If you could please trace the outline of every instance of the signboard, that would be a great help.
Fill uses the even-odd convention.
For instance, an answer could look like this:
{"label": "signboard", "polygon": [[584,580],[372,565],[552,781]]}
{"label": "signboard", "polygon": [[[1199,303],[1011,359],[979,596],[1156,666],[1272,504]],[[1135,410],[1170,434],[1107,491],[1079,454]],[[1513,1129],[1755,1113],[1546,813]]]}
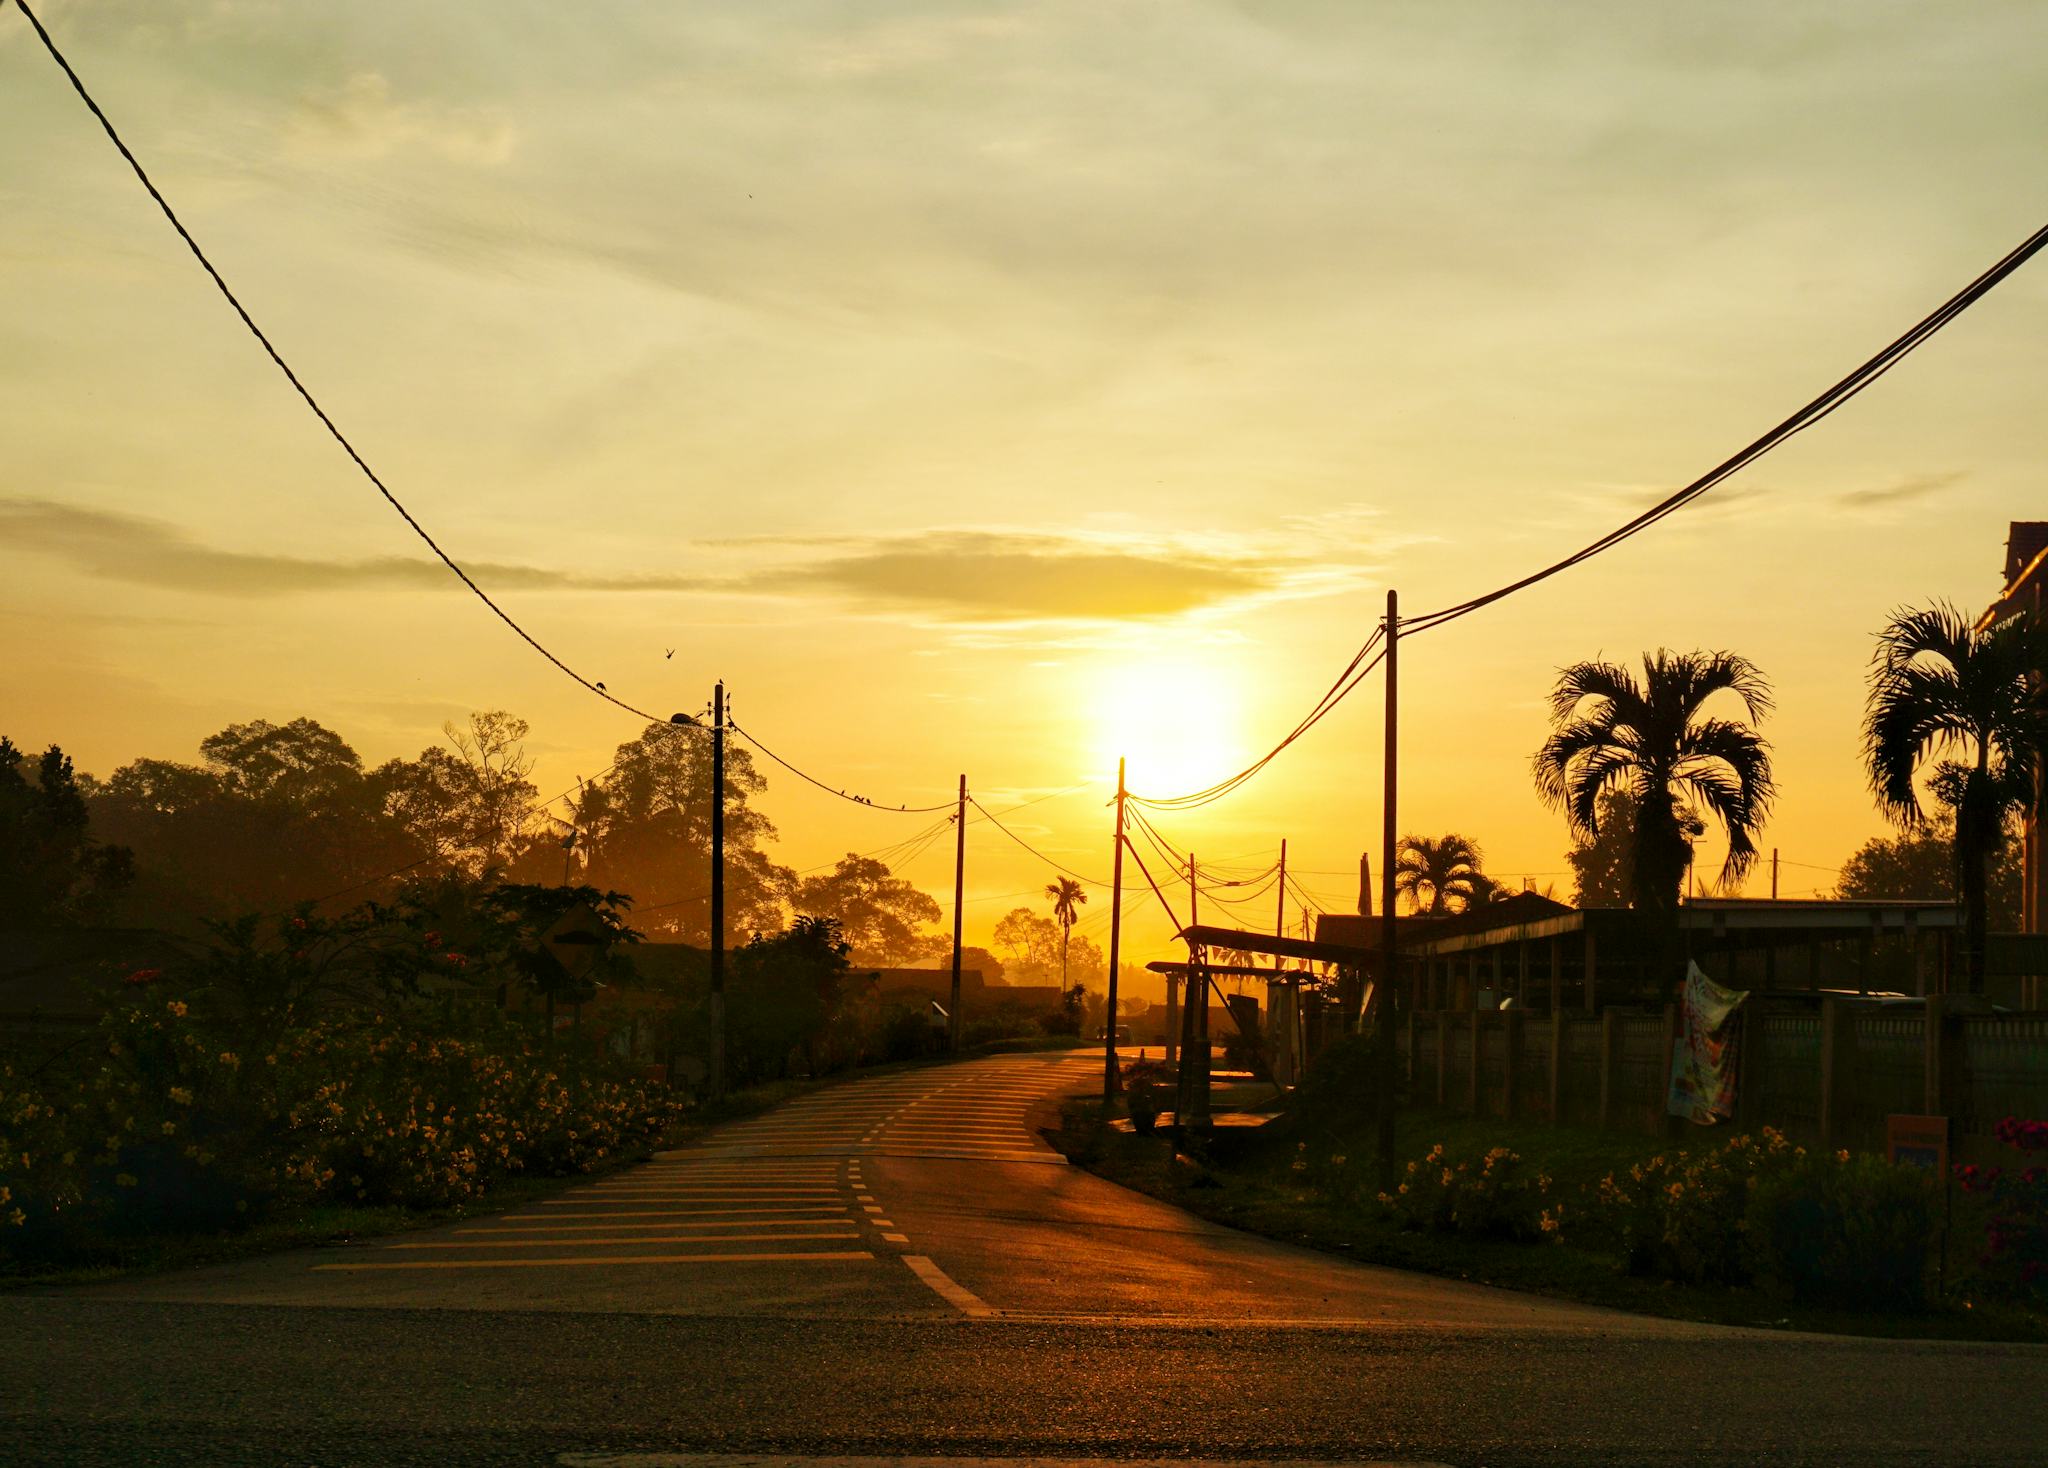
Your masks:
{"label": "signboard", "polygon": [[1886,1141],[1887,1157],[1893,1164],[1913,1167],[1928,1171],[1945,1180],[1949,1172],[1949,1118],[1942,1116],[1891,1114],[1886,1118]]}

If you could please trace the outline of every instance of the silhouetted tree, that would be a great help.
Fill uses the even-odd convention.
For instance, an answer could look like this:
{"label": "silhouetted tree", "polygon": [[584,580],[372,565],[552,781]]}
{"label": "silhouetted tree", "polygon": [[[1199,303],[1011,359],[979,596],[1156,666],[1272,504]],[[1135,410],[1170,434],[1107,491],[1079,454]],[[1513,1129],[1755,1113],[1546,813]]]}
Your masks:
{"label": "silhouetted tree", "polygon": [[1637,802],[1630,875],[1631,905],[1650,916],[1668,964],[1676,949],[1678,901],[1693,847],[1684,816],[1690,802],[1719,820],[1729,838],[1729,851],[1719,879],[1725,885],[1740,880],[1757,858],[1756,840],[1775,796],[1768,743],[1744,722],[1704,715],[1704,707],[1717,693],[1733,693],[1753,721],[1762,719],[1773,705],[1768,685],[1753,663],[1733,653],[1658,651],[1644,656],[1641,682],[1627,668],[1598,660],[1562,669],[1550,701],[1555,730],[1534,758],[1537,790],[1548,803],[1565,812],[1576,837],[1591,838],[1599,834],[1600,796],[1607,791],[1626,790]]}
{"label": "silhouetted tree", "polygon": [[0,736],[0,926],[40,927],[76,923],[97,916],[110,898],[133,882],[133,854],[126,847],[103,845],[92,838],[86,795],[69,757],[53,744],[36,762],[32,774],[24,769],[25,755],[8,739]]}
{"label": "silhouetted tree", "polygon": [[[634,893],[636,921],[652,933],[699,945],[708,943],[712,764],[710,740],[705,732],[668,724],[653,724],[637,739],[618,747],[610,774],[586,787],[575,803],[575,823],[581,835],[586,883]],[[730,743],[725,756],[726,915],[728,944],[744,933],[774,933],[782,928],[785,902],[795,878],[788,869],[772,863],[759,847],[777,836],[774,825],[748,802],[767,786],[744,745]]]}
{"label": "silhouetted tree", "polygon": [[[1637,804],[1634,795],[1625,788],[1611,788],[1601,793],[1596,808],[1597,830],[1581,834],[1565,857],[1574,877],[1573,905],[1582,908],[1628,908],[1633,898],[1633,857]],[[1691,842],[1704,835],[1705,825],[1689,807],[1681,806],[1677,814],[1682,835]]]}
{"label": "silhouetted tree", "polygon": [[[1922,828],[1907,831],[1894,838],[1873,837],[1850,856],[1841,869],[1834,895],[1844,899],[1905,901],[1956,898],[1957,876],[1953,812],[1938,808]],[[1990,930],[2017,930],[2021,921],[2023,865],[2016,841],[2004,840],[1992,860],[1987,882],[1987,924]]]}
{"label": "silhouetted tree", "polygon": [[1485,900],[1492,885],[1481,870],[1483,856],[1477,845],[1457,833],[1430,839],[1412,834],[1402,838],[1395,852],[1395,890],[1409,900],[1411,912],[1437,915],[1463,910]]}
{"label": "silhouetted tree", "polygon": [[1044,895],[1052,901],[1053,919],[1059,926],[1061,935],[1061,969],[1063,989],[1069,986],[1068,947],[1072,928],[1077,919],[1079,906],[1087,902],[1087,896],[1080,883],[1069,877],[1061,876],[1045,886]]}
{"label": "silhouetted tree", "polygon": [[1006,981],[1013,985],[1034,985],[1052,982],[1057,971],[1061,937],[1058,923],[1020,906],[996,922],[992,938],[1003,951]]}
{"label": "silhouetted tree", "polygon": [[950,939],[928,929],[943,916],[938,903],[904,879],[892,875],[888,866],[879,860],[850,853],[831,872],[802,878],[796,885],[791,907],[800,914],[833,918],[840,924],[855,964],[887,966],[903,965],[950,949]]}
{"label": "silhouetted tree", "polygon": [[2030,615],[2015,616],[1981,631],[1955,607],[1939,603],[1925,610],[1899,610],[1880,634],[1870,679],[1864,730],[1865,760],[1879,809],[1904,830],[1916,830],[1927,822],[1915,777],[1931,759],[1930,794],[1953,814],[1957,888],[1963,909],[1965,970],[1969,991],[1983,991],[1989,866],[2005,839],[2006,829],[2034,799],[2036,765],[2048,751],[2048,694],[2040,678],[2048,663],[2048,629]]}
{"label": "silhouetted tree", "polygon": [[[471,876],[510,875],[523,858],[559,855],[560,847],[535,804],[539,792],[529,778],[533,762],[523,746],[530,729],[526,722],[501,710],[472,713],[465,724],[444,724],[445,744],[425,749],[415,761],[394,761],[377,772],[388,784],[391,810],[423,845],[437,854],[446,866]],[[530,879],[562,881],[561,872],[527,869],[515,874]]]}

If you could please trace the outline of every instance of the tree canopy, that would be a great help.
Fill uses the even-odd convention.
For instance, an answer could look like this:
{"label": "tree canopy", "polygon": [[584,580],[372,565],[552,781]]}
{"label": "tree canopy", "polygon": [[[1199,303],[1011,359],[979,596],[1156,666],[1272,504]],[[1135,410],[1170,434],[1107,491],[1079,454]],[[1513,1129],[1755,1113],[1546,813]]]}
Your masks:
{"label": "tree canopy", "polygon": [[835,919],[849,944],[851,961],[859,965],[901,966],[951,950],[950,937],[931,929],[944,916],[937,902],[903,878],[895,877],[883,861],[850,853],[829,872],[804,878],[796,883],[791,905],[797,914]]}

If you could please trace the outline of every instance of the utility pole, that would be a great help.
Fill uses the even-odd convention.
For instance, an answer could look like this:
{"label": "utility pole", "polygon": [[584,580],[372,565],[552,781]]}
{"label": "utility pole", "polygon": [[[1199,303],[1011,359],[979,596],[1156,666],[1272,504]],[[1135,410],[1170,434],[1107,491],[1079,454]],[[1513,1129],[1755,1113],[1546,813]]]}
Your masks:
{"label": "utility pole", "polygon": [[[1394,1041],[1393,1005],[1397,983],[1398,949],[1395,879],[1395,848],[1397,840],[1398,757],[1397,662],[1399,626],[1397,593],[1391,587],[1387,592],[1386,618],[1385,767],[1384,771],[1381,958],[1375,1021],[1375,1045],[1377,1060],[1377,1149],[1382,1185],[1391,1187],[1395,1164],[1394,1115],[1396,1055]],[[1473,1064],[1479,1065],[1476,1049]]]}
{"label": "utility pole", "polygon": [[708,1094],[714,1099],[723,1097],[725,1086],[726,1035],[724,981],[724,941],[725,737],[726,722],[724,685],[721,680],[715,687],[713,706],[712,857],[710,904],[710,1012],[711,1046],[708,1067]]}
{"label": "utility pole", "polygon": [[964,900],[964,853],[965,811],[967,800],[967,776],[962,772],[959,781],[959,791],[956,815],[956,862],[953,947],[947,1046],[948,1054],[957,1052],[961,1026],[962,944]]}
{"label": "utility pole", "polygon": [[1779,849],[1774,847],[1772,853],[1771,876],[1771,898],[1774,902],[1779,897]]}
{"label": "utility pole", "polygon": [[1105,1015],[1105,1048],[1103,1100],[1106,1107],[1115,1097],[1120,1083],[1117,1030],[1120,966],[1120,930],[1126,794],[1124,758],[1120,758],[1117,790],[1113,863],[1112,900],[1108,962],[1108,982]]}
{"label": "utility pole", "polygon": [[[1278,885],[1276,891],[1276,921],[1275,934],[1280,937],[1284,932],[1285,917],[1287,869],[1287,839],[1283,838],[1280,847]],[[1280,956],[1275,954],[1276,971],[1281,965]]]}

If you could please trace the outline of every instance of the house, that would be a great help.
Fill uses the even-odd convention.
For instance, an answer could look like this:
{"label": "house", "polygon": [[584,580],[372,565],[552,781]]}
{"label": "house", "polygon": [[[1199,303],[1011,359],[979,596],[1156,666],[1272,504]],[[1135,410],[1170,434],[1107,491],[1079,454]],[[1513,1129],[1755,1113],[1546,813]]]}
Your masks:
{"label": "house", "polygon": [[[2017,521],[2010,524],[2005,558],[2003,590],[1977,624],[1981,630],[2017,615],[2048,617],[2048,521]],[[2048,934],[2048,861],[2044,861],[2042,821],[2044,771],[2036,767],[2033,804],[2023,823],[2022,933]]]}

